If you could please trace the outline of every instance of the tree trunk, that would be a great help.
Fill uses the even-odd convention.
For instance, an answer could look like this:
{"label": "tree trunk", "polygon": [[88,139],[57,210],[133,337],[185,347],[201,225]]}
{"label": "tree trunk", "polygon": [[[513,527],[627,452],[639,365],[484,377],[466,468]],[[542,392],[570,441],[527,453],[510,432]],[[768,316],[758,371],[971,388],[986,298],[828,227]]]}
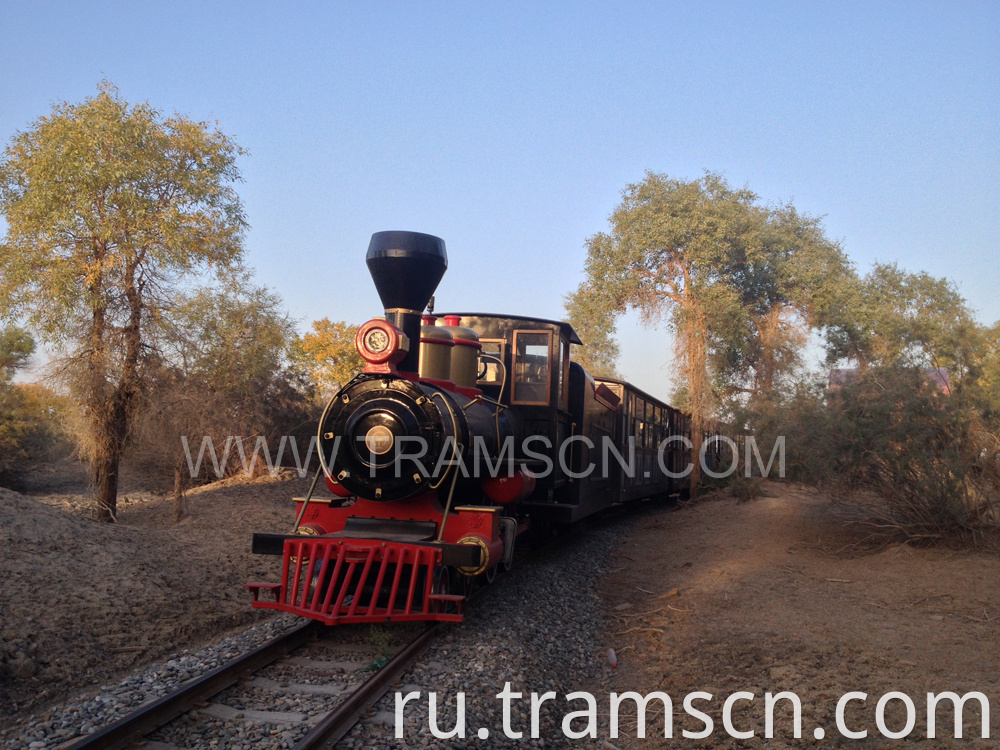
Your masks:
{"label": "tree trunk", "polygon": [[693,411],[691,419],[692,447],[692,471],[690,477],[690,499],[696,499],[700,488],[701,480],[701,450],[703,442],[703,420]]}
{"label": "tree trunk", "polygon": [[702,478],[701,463],[701,449],[703,441],[704,426],[708,410],[710,388],[707,369],[706,332],[704,317],[700,312],[691,312],[689,318],[685,337],[686,349],[685,354],[691,414],[692,470],[690,477],[690,495],[692,500],[697,497]]}
{"label": "tree trunk", "polygon": [[175,465],[174,474],[174,481],[173,498],[174,508],[171,522],[175,524],[180,522],[184,516],[185,512],[185,501],[183,475],[183,465],[179,463]]}
{"label": "tree trunk", "polygon": [[[97,507],[97,521],[110,523],[116,521],[117,511],[116,503],[117,499],[119,459],[112,447],[103,443],[96,450],[92,467]],[[102,440],[100,435],[97,440]]]}
{"label": "tree trunk", "polygon": [[[97,516],[99,521],[112,522],[116,519],[118,476],[120,463],[127,443],[140,382],[139,365],[141,353],[141,334],[140,329],[142,310],[141,290],[134,282],[137,265],[136,260],[130,265],[125,293],[129,306],[129,321],[124,330],[125,349],[121,374],[111,393],[102,393],[107,386],[102,380],[104,367],[92,368],[92,397],[94,401],[94,434],[96,445],[93,469],[95,489],[97,496]],[[103,353],[107,331],[104,308],[95,309],[91,336],[95,353]]]}
{"label": "tree trunk", "polygon": [[104,414],[99,414],[94,427],[95,451],[92,467],[97,504],[97,519],[103,522],[115,522],[117,514],[117,495],[119,479],[119,470],[129,429],[128,411],[134,392],[130,389],[126,391],[120,386],[110,397],[111,403],[103,405]]}

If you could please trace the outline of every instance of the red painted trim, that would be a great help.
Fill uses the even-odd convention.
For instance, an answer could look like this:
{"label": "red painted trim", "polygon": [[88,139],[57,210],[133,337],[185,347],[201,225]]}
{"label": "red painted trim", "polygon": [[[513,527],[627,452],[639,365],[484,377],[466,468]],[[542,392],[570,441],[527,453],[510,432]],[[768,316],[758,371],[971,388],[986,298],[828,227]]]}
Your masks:
{"label": "red painted trim", "polygon": [[[371,622],[435,621],[461,622],[464,596],[431,593],[435,573],[441,562],[441,550],[429,546],[364,539],[336,539],[324,537],[303,537],[286,540],[283,558],[283,585],[259,583],[247,584],[253,596],[252,607],[279,610],[314,619],[329,625]],[[387,572],[394,569],[390,591],[384,591]],[[377,569],[370,594],[365,591],[368,580]],[[263,591],[274,597],[273,601],[259,598]]]}

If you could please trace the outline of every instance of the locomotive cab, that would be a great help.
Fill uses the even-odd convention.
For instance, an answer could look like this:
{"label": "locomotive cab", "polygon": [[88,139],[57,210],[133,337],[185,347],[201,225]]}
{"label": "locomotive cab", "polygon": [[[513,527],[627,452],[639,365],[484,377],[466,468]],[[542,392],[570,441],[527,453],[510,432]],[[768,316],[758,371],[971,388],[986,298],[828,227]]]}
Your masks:
{"label": "locomotive cab", "polygon": [[553,502],[568,480],[560,465],[558,447],[574,434],[574,417],[570,411],[570,345],[582,343],[572,326],[564,322],[515,316],[505,316],[480,313],[458,313],[464,324],[477,332],[482,348],[477,384],[486,396],[509,407],[520,423],[523,437],[516,446],[516,459],[538,475],[531,502]]}

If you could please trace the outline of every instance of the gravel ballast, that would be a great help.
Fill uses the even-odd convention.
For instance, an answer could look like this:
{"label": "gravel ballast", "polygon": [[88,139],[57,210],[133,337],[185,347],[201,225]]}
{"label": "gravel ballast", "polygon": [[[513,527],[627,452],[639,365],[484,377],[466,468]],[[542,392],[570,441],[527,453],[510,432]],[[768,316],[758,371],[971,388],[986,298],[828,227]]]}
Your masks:
{"label": "gravel ballast", "polygon": [[[630,523],[624,519],[572,536],[555,549],[527,563],[477,601],[464,622],[434,644],[422,661],[377,703],[373,713],[357,725],[337,747],[351,748],[464,747],[530,747],[563,748],[601,747],[603,730],[599,726],[597,739],[568,740],[562,733],[563,716],[586,707],[583,701],[566,702],[565,695],[578,690],[594,693],[600,713],[607,712],[599,693],[611,670],[597,583],[600,575],[608,571],[608,560],[623,541]],[[465,694],[465,738],[437,739],[428,730],[428,692],[436,691],[438,731],[452,731],[456,726],[456,703],[459,692]],[[406,704],[404,738],[396,740],[394,715],[397,691],[404,695],[419,690],[421,697]],[[524,733],[518,739],[507,737],[503,727],[502,700],[496,697],[509,682],[511,692],[523,694],[520,699],[511,698],[511,730]],[[538,713],[538,739],[532,738],[530,694],[551,692],[557,697],[541,704]],[[485,740],[478,737],[481,728],[490,732]]]}
{"label": "gravel ballast", "polygon": [[87,734],[124,716],[142,704],[161,697],[183,683],[199,676],[259,646],[265,642],[301,624],[302,619],[289,615],[282,615],[192,653],[182,652],[163,663],[134,674],[118,684],[101,686],[99,694],[84,696],[58,709],[25,718],[23,729],[0,735],[3,750],[16,750],[57,747],[72,738]]}

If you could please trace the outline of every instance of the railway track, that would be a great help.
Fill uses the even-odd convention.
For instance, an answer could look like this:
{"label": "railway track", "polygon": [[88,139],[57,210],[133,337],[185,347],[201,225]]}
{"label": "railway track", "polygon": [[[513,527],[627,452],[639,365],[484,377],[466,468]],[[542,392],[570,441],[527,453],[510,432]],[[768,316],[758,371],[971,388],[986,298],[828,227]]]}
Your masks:
{"label": "railway track", "polygon": [[[369,706],[387,692],[392,683],[428,648],[441,629],[439,625],[424,629],[386,663],[352,689],[344,690],[321,683],[291,685],[285,677],[281,682],[252,676],[270,666],[297,662],[305,668],[329,672],[331,664],[345,669],[351,662],[325,662],[303,657],[289,657],[293,652],[314,641],[322,626],[311,621],[265,643],[236,659],[184,684],[174,692],[140,707],[134,712],[86,736],[61,745],[59,750],[116,750],[161,733],[170,723],[191,712],[211,718],[230,720],[236,718],[268,724],[308,724],[310,728],[293,747],[297,750],[315,750],[336,742],[349,731]],[[317,696],[335,697],[339,701],[323,715],[297,716],[289,712],[239,710],[220,704],[210,703],[213,698],[242,682],[260,685],[278,692],[302,690]],[[181,746],[154,740],[147,745],[164,749]],[[358,672],[364,663],[357,662]]]}
{"label": "railway track", "polygon": [[[276,637],[238,658],[186,683],[172,693],[142,706],[136,711],[86,736],[61,745],[58,750],[89,750],[126,748],[146,738],[146,746],[162,750],[173,750],[184,746],[149,738],[162,736],[167,725],[190,712],[225,721],[244,720],[263,724],[284,726],[308,724],[309,728],[294,746],[294,750],[312,750],[329,746],[345,736],[369,707],[377,702],[447,626],[440,624],[423,629],[382,666],[349,690],[334,689],[322,684],[313,684],[314,694],[337,698],[337,704],[320,715],[308,716],[269,710],[241,710],[211,703],[212,698],[240,683],[255,683],[278,692],[305,689],[309,685],[293,685],[287,674],[279,681],[253,677],[254,673],[283,661],[317,665],[329,675],[329,663],[290,655],[313,641],[324,627],[312,621]],[[582,535],[583,529],[575,528],[566,535],[549,540],[531,550],[522,549],[515,559],[512,571],[541,554]],[[620,514],[624,509],[614,508],[585,525],[603,525]],[[473,601],[497,584],[473,591]],[[501,583],[510,573],[502,573],[496,583]]]}

